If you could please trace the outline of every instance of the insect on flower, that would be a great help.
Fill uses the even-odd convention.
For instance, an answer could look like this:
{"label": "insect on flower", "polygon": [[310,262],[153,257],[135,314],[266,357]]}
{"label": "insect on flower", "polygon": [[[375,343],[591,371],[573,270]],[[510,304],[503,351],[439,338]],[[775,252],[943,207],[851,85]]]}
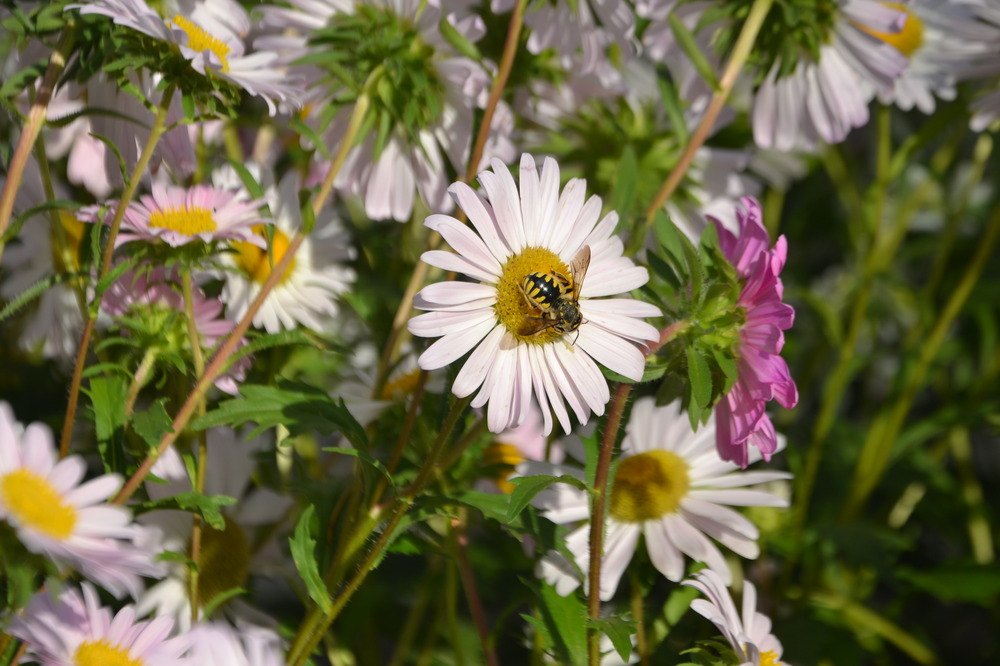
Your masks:
{"label": "insect on flower", "polygon": [[518,330],[519,335],[530,336],[551,328],[562,334],[569,333],[577,330],[583,321],[579,303],[579,296],[591,257],[590,246],[583,246],[572,260],[570,266],[570,276],[566,276],[559,272],[533,272],[525,277],[521,287],[525,299],[534,312],[538,312],[541,316],[525,316]]}

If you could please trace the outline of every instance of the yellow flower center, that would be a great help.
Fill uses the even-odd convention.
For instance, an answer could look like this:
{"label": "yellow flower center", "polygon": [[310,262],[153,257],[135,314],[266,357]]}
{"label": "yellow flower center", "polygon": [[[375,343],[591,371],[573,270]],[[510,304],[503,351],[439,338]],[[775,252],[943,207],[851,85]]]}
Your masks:
{"label": "yellow flower center", "polygon": [[245,585],[248,577],[251,557],[249,541],[245,532],[233,519],[227,517],[224,530],[217,530],[205,525],[202,532],[201,549],[199,556],[199,597],[200,605],[205,606],[220,594]]}
{"label": "yellow flower center", "polygon": [[905,4],[896,2],[881,2],[885,6],[906,13],[907,18],[901,31],[897,33],[886,33],[859,26],[864,31],[892,46],[908,58],[922,46],[924,29],[923,24],[919,17],[910,10]]}
{"label": "yellow flower center", "polygon": [[502,492],[510,494],[514,489],[514,485],[508,480],[517,465],[521,463],[526,459],[514,445],[498,442],[494,442],[487,447],[483,455],[483,463],[493,471],[492,478]]}
{"label": "yellow flower center", "polygon": [[760,666],[782,666],[783,662],[781,662],[775,651],[768,651],[760,653]]}
{"label": "yellow flower center", "polygon": [[[80,267],[79,256],[82,242],[87,226],[80,222],[70,211],[58,211],[59,228],[58,233],[53,233],[54,238],[52,244],[53,264],[59,272],[77,271]],[[59,238],[59,243],[54,239]]]}
{"label": "yellow flower center", "polygon": [[[236,262],[239,268],[251,279],[259,284],[263,284],[270,276],[273,266],[280,262],[286,252],[290,242],[289,237],[275,228],[269,249],[263,249],[246,241],[238,241],[232,245],[236,250]],[[294,257],[279,283],[283,283],[292,274],[295,264]],[[266,238],[266,233],[262,225],[255,225],[254,230],[258,235]]]}
{"label": "yellow flower center", "polygon": [[415,370],[405,373],[386,383],[381,394],[381,399],[386,400],[401,400],[415,391],[421,372],[418,368]]}
{"label": "yellow flower center", "polygon": [[195,51],[202,52],[208,50],[215,54],[221,62],[221,72],[229,72],[228,56],[230,52],[230,48],[225,42],[209,33],[201,27],[177,13],[171,21],[185,32],[188,38],[188,47]]}
{"label": "yellow flower center", "polygon": [[168,229],[190,236],[215,231],[217,227],[211,210],[201,207],[189,208],[185,206],[179,206],[151,212],[149,226],[154,227]]}
{"label": "yellow flower center", "polygon": [[620,522],[641,522],[658,518],[666,514],[676,511],[690,486],[687,463],[674,453],[662,450],[655,450],[628,457],[621,461],[616,470],[611,493],[611,515]]}
{"label": "yellow flower center", "polygon": [[145,662],[141,659],[132,659],[126,650],[112,645],[106,640],[100,640],[95,642],[89,641],[82,642],[74,653],[73,662],[74,666],[143,666]]}
{"label": "yellow flower center", "polygon": [[504,266],[497,284],[497,296],[495,308],[497,320],[519,341],[541,345],[550,343],[558,339],[563,335],[553,328],[548,328],[529,336],[518,335],[526,318],[539,318],[542,312],[530,303],[523,292],[522,285],[526,277],[534,272],[557,273],[567,277],[572,276],[568,267],[552,250],[540,247],[528,247],[520,253],[509,258]]}
{"label": "yellow flower center", "polygon": [[43,477],[30,470],[21,468],[0,478],[0,494],[8,511],[21,524],[54,539],[62,540],[68,538],[72,533],[77,521],[77,512],[73,506],[65,502],[61,494]]}

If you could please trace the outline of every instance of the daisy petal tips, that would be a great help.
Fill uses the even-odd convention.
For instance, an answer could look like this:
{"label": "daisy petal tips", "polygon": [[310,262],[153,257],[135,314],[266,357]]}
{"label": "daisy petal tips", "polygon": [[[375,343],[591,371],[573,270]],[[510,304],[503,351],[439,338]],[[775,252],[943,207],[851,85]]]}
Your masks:
{"label": "daisy petal tips", "polygon": [[522,424],[534,398],[542,408],[545,434],[551,433],[553,411],[561,426],[569,433],[571,410],[581,424],[587,422],[591,413],[602,415],[611,393],[597,363],[633,380],[641,379],[645,361],[642,345],[659,337],[657,329],[642,319],[661,315],[655,306],[629,298],[597,299],[629,292],[646,283],[649,272],[622,256],[623,244],[613,232],[618,216],[612,212],[602,218],[600,197],[585,198],[585,181],[573,178],[560,193],[558,164],[548,157],[539,171],[531,155],[522,155],[519,186],[503,162],[492,160],[492,170],[479,173],[485,200],[464,183],[454,183],[448,191],[470,219],[469,227],[447,215],[430,215],[424,224],[441,234],[456,252],[429,251],[421,258],[432,266],[461,273],[475,281],[440,282],[426,287],[415,297],[415,307],[429,312],[411,319],[408,330],[416,336],[439,338],[419,357],[419,366],[427,371],[443,367],[471,353],[455,379],[452,392],[462,398],[478,392],[471,404],[475,407],[487,405],[488,428],[494,433]]}

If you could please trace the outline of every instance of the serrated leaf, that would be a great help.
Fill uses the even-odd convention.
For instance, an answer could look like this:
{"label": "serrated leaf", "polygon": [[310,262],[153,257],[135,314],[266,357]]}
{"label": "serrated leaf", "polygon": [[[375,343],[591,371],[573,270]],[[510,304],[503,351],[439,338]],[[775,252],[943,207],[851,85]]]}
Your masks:
{"label": "serrated leaf", "polygon": [[610,616],[605,618],[588,618],[587,622],[588,626],[596,628],[608,637],[622,661],[627,663],[632,653],[633,648],[631,637],[634,632],[634,624],[624,620],[619,617]]}
{"label": "serrated leaf", "polygon": [[305,584],[310,597],[324,613],[329,612],[332,607],[329,593],[320,575],[315,555],[316,541],[311,535],[311,524],[314,514],[314,509],[311,505],[306,507],[296,524],[293,535],[289,540],[291,554],[298,573]]}
{"label": "serrated leaf", "polygon": [[454,492],[444,498],[478,510],[487,518],[502,523],[509,523],[507,518],[510,496],[505,494],[490,493],[472,490]]}
{"label": "serrated leaf", "polygon": [[126,460],[124,448],[125,400],[127,389],[127,379],[119,375],[93,377],[90,381],[87,394],[91,401],[93,409],[96,442],[103,462],[107,470],[121,473],[125,471]]}
{"label": "serrated leaf", "polygon": [[546,635],[550,640],[558,663],[571,664],[587,664],[587,642],[586,623],[587,613],[583,602],[575,592],[564,597],[559,595],[553,586],[542,583],[539,592],[539,610]]}
{"label": "serrated leaf", "polygon": [[688,376],[691,388],[691,395],[692,403],[703,409],[707,407],[711,401],[713,391],[711,371],[709,365],[698,351],[689,345],[686,349]]}
{"label": "serrated leaf", "polygon": [[146,411],[135,413],[133,417],[133,428],[150,448],[156,448],[165,435],[172,432],[172,419],[167,412],[164,406],[167,398],[162,398],[154,402]]}
{"label": "serrated leaf", "polygon": [[545,475],[527,476],[508,479],[514,485],[514,489],[511,493],[506,519],[506,523],[511,523],[538,493],[555,483],[566,483],[586,491],[587,487],[581,480],[570,475],[553,476]]}

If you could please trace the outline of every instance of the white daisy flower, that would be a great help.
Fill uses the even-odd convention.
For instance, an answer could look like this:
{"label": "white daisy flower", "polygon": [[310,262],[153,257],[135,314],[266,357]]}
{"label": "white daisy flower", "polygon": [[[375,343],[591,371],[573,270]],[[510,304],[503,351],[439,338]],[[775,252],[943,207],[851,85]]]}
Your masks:
{"label": "white daisy flower", "polygon": [[209,662],[195,661],[187,657],[189,638],[180,636],[169,638],[175,625],[169,617],[157,617],[148,621],[138,621],[136,609],[130,604],[113,615],[110,608],[101,606],[97,591],[91,585],[83,584],[82,593],[72,588],[65,589],[56,599],[47,590],[35,595],[22,614],[12,619],[9,633],[27,643],[29,654],[43,666],[88,665],[151,666],[201,666]]}
{"label": "white daisy flower", "polygon": [[98,14],[108,16],[117,24],[125,26],[177,47],[182,55],[200,75],[220,77],[263,99],[267,104],[271,115],[276,115],[279,104],[292,107],[301,106],[302,90],[285,69],[277,52],[259,49],[248,54],[244,41],[251,29],[249,14],[235,0],[179,0],[163,3],[166,13],[163,17],[142,0],[95,0],[68,7],[80,9],[81,14]]}
{"label": "white daisy flower", "polygon": [[[339,190],[363,198],[366,214],[372,219],[410,220],[418,194],[430,210],[448,211],[452,204],[447,194],[449,164],[458,174],[464,173],[471,150],[475,110],[485,106],[492,77],[479,63],[457,54],[439,32],[442,11],[438,0],[364,0],[355,4],[336,0],[289,0],[290,7],[265,7],[263,24],[283,33],[280,38],[268,37],[276,44],[281,44],[289,61],[337,47],[324,42],[308,44],[310,34],[323,28],[325,39],[335,39],[327,34],[351,20],[361,22],[372,35],[359,55],[357,68],[373,67],[360,76],[372,90],[397,90],[400,94],[372,96],[369,114],[376,129],[351,149],[334,183]],[[320,73],[321,64],[310,70],[318,85],[328,85],[322,100],[336,99],[357,94],[343,81],[342,70]],[[495,156],[508,161],[515,156],[511,144],[502,137],[512,129],[502,113],[492,123],[493,138],[483,159]],[[336,152],[349,124],[355,105],[349,103],[338,108],[326,132],[330,152]],[[484,31],[481,19],[473,17],[456,22],[453,28],[473,42],[479,39]],[[393,37],[386,42],[377,39],[382,33]],[[285,34],[290,31],[299,33],[294,38]]]}
{"label": "white daisy flower", "polygon": [[[293,329],[299,324],[318,332],[325,331],[338,311],[337,296],[345,292],[354,278],[354,271],[343,264],[356,256],[341,225],[331,215],[318,220],[313,232],[305,237],[285,275],[269,294],[253,320],[253,324],[271,333]],[[223,262],[233,270],[226,271],[221,300],[227,304],[230,319],[237,321],[241,319],[270,275],[272,269],[283,257],[292,237],[302,226],[296,174],[288,173],[278,187],[270,186],[265,196],[273,217],[274,225],[269,249],[244,241],[233,243],[234,252],[223,254]],[[267,235],[263,226],[257,226],[256,235],[266,239]]]}
{"label": "white daisy flower", "polygon": [[116,596],[138,596],[142,588],[141,576],[159,575],[162,569],[152,561],[156,550],[135,547],[133,541],[143,536],[141,528],[132,523],[130,510],[106,501],[121,487],[123,480],[118,474],[102,475],[81,484],[87,467],[82,457],[74,455],[59,460],[51,431],[46,425],[36,423],[22,429],[7,402],[0,402],[0,517],[12,526],[27,549],[72,567]]}
{"label": "white daisy flower", "polygon": [[[974,131],[982,131],[994,123],[1000,116],[1000,89],[996,89],[996,81],[994,81],[992,90],[978,97],[971,106],[973,113],[970,125]],[[967,79],[990,77],[1000,77],[1000,54],[994,40],[994,47],[991,52],[969,60],[960,72],[960,78]],[[990,29],[1000,29],[1000,3],[995,0],[963,0],[962,4],[970,9],[983,21],[983,25]]]}
{"label": "white daisy flower", "polygon": [[869,33],[894,47],[909,59],[909,66],[889,90],[880,91],[879,100],[884,104],[894,104],[906,111],[915,108],[926,114],[934,113],[936,96],[944,100],[954,100],[956,95],[955,83],[957,74],[971,59],[996,50],[996,44],[1000,43],[1000,30],[976,21],[975,15],[969,7],[959,2],[942,2],[938,0],[909,0],[905,2],[886,2],[882,4],[906,13],[907,19],[901,31],[894,33],[886,33],[865,29]]}
{"label": "white daisy flower", "polygon": [[539,173],[530,154],[521,157],[520,189],[504,164],[494,159],[493,170],[479,173],[486,201],[464,183],[455,183],[448,190],[469,218],[472,229],[447,215],[430,215],[424,224],[441,234],[457,253],[434,251],[423,253],[422,259],[433,266],[462,273],[477,282],[442,282],[425,287],[415,298],[415,308],[432,311],[409,320],[409,332],[422,337],[440,337],[417,359],[422,368],[430,370],[446,366],[472,351],[451,388],[461,398],[480,390],[470,404],[476,408],[487,404],[488,428],[494,433],[524,422],[533,396],[542,409],[545,434],[552,430],[551,409],[567,433],[571,428],[566,402],[583,424],[592,412],[600,416],[611,395],[597,362],[630,379],[641,380],[645,362],[641,346],[647,341],[658,339],[658,331],[641,318],[660,316],[658,307],[628,298],[599,299],[641,287],[648,279],[648,272],[623,256],[623,241],[612,235],[618,219],[613,211],[600,220],[601,198],[594,196],[585,201],[585,181],[572,178],[560,194],[558,164],[548,157]]}
{"label": "white daisy flower", "polygon": [[694,587],[705,595],[708,600],[696,599],[691,602],[691,609],[712,622],[733,647],[741,666],[783,666],[785,662],[781,661],[783,649],[779,640],[771,632],[771,619],[756,610],[756,589],[750,581],[744,581],[743,589],[742,618],[738,611],[724,580],[713,570],[707,569],[694,573],[694,579],[684,580],[682,584]]}
{"label": "white daisy flower", "polygon": [[[652,564],[669,580],[680,581],[685,572],[684,555],[706,564],[728,583],[733,575],[713,539],[744,558],[753,559],[759,555],[757,526],[728,506],[787,506],[787,500],[757,488],[759,484],[790,478],[790,474],[778,471],[741,472],[736,464],[720,460],[715,450],[715,417],[694,433],[678,401],[658,409],[653,398],[643,398],[635,402],[622,445],[622,455],[611,484],[605,551],[602,561],[600,599],[611,599],[642,535]],[[590,524],[585,522],[566,537],[566,545],[575,562],[575,567],[558,553],[547,554],[540,563],[539,574],[565,596],[580,585],[580,571],[586,584],[589,561]],[[590,498],[587,492],[566,484],[555,484],[538,495],[532,502],[542,510],[542,515],[558,524],[575,524],[590,518]],[[576,468],[554,467],[548,473],[583,475]],[[542,464],[526,464],[524,474],[545,473]],[[760,460],[760,454],[753,449],[750,461]]]}
{"label": "white daisy flower", "polygon": [[283,642],[278,634],[267,628],[248,625],[242,625],[237,628],[223,622],[211,622],[194,626],[187,636],[191,643],[191,656],[194,663],[207,666],[284,666],[285,660]]}
{"label": "white daisy flower", "polygon": [[[261,440],[239,441],[234,431],[220,428],[209,431],[208,458],[206,470],[205,494],[236,497],[238,502],[224,510],[225,528],[219,531],[203,523],[199,572],[199,605],[209,604],[217,595],[236,588],[246,588],[251,575],[285,573],[286,561],[273,537],[263,544],[257,544],[256,537],[264,534],[265,529],[283,518],[293,500],[267,488],[250,488],[250,477],[256,467],[256,454],[264,444]],[[174,617],[183,632],[191,627],[191,607],[187,566],[179,562],[170,562],[166,577],[143,594],[136,605],[139,612]],[[140,516],[139,521],[150,528],[148,536],[152,550],[190,554],[191,513],[173,510],[154,510]],[[157,500],[192,491],[192,487],[184,464],[175,450],[169,449],[152,468],[152,474],[167,484],[147,482],[145,486],[151,499]],[[273,621],[237,596],[227,599],[220,609],[234,619],[254,625],[267,625]]]}

